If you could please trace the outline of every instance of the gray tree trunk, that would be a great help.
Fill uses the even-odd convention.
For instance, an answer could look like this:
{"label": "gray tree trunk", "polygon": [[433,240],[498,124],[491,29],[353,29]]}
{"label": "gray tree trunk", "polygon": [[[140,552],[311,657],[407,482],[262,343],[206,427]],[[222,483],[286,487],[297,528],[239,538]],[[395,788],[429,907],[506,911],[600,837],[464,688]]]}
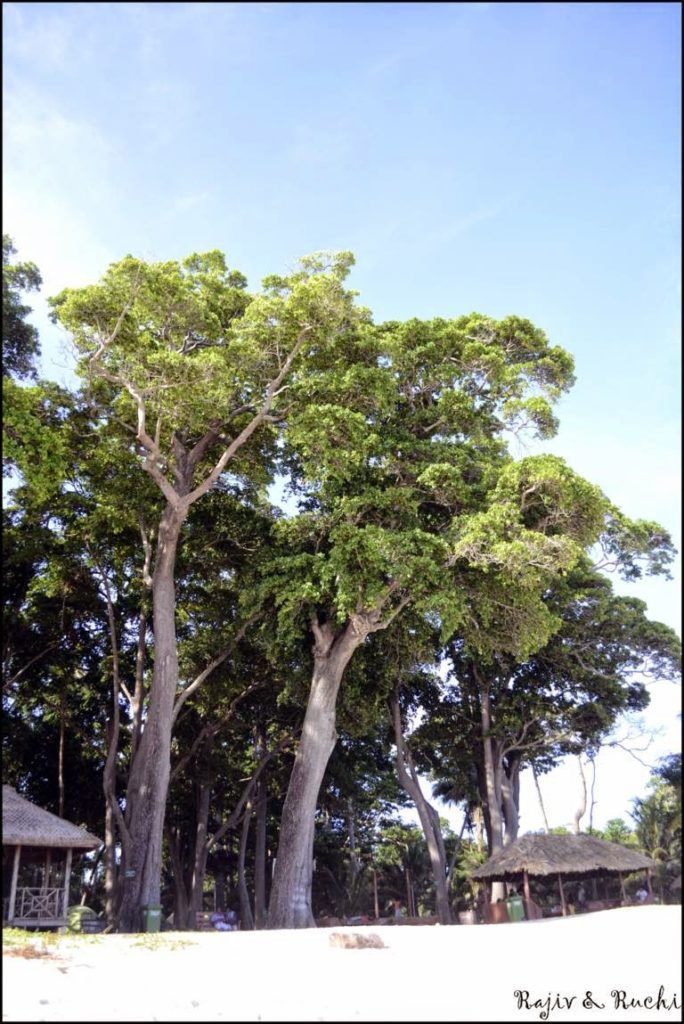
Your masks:
{"label": "gray tree trunk", "polygon": [[304,723],[282,813],[279,841],[269,907],[269,929],[315,927],[311,903],[314,830],[318,796],[328,762],[336,742],[336,701],[344,670],[354,651],[364,638],[349,624],[338,637],[329,624],[315,625],[314,668]]}
{"label": "gray tree trunk", "polygon": [[579,835],[581,830],[580,823],[583,816],[585,815],[587,807],[587,787],[586,778],[582,762],[581,755],[577,756],[581,785],[581,791],[580,804],[574,814],[574,833]]}
{"label": "gray tree trunk", "polygon": [[495,749],[495,744],[490,734],[491,721],[490,697],[488,688],[485,683],[481,688],[481,720],[483,737],[484,769],[488,817],[490,825],[490,855],[503,848],[503,820],[501,810],[502,803],[501,780],[501,771]]}
{"label": "gray tree trunk", "polygon": [[532,773],[541,813],[544,823],[544,829],[546,834],[550,834],[550,830],[539,782],[538,775],[533,765],[532,768]]}
{"label": "gray tree trunk", "polygon": [[174,929],[183,930],[188,926],[189,916],[189,903],[181,845],[180,830],[175,829],[167,830],[168,843],[171,859],[174,882]]}
{"label": "gray tree trunk", "polygon": [[196,914],[203,909],[204,882],[205,878],[208,849],[208,823],[211,798],[211,786],[209,782],[203,780],[199,785],[197,805],[194,851],[193,871],[192,876],[190,903],[188,910],[188,927],[195,928]]}
{"label": "gray tree trunk", "polygon": [[425,838],[430,859],[435,889],[435,908],[440,924],[452,924],[452,918],[449,904],[447,874],[447,858],[438,814],[423,795],[415,769],[403,735],[400,708],[396,694],[391,701],[391,710],[397,750],[397,770],[400,783],[414,802]]}
{"label": "gray tree trunk", "polygon": [[[489,850],[490,856],[503,848],[503,830],[501,777],[503,772],[496,748],[498,746],[490,735],[491,725],[491,715],[490,694],[488,684],[480,677],[478,681],[480,686],[480,699],[484,762],[484,770],[487,806],[487,820],[489,824]],[[491,887],[491,898],[493,903],[505,896],[504,883],[494,881]]]}
{"label": "gray tree trunk", "polygon": [[245,930],[254,930],[254,920],[250,904],[249,894],[246,881],[245,868],[246,853],[252,814],[252,802],[248,800],[244,813],[240,841],[238,859],[238,895],[240,903],[240,909],[241,927]]}
{"label": "gray tree trunk", "polygon": [[358,856],[356,843],[355,822],[353,799],[350,796],[347,800],[347,817],[349,838],[350,854],[350,869],[351,887],[353,892],[356,881],[361,869],[361,865]]}
{"label": "gray tree trunk", "polygon": [[519,758],[511,758],[511,762],[507,771],[501,771],[501,790],[505,824],[504,845],[508,845],[518,837],[519,829],[519,777],[520,763]]}
{"label": "gray tree trunk", "polygon": [[[267,920],[266,887],[266,857],[267,835],[267,784],[265,779],[261,778],[257,786],[255,800],[255,857],[254,880],[254,911],[255,925],[257,929],[265,927]],[[265,751],[265,741],[261,745],[260,749]]]}
{"label": "gray tree trunk", "polygon": [[160,904],[163,829],[170,768],[170,751],[173,707],[178,681],[178,662],[175,619],[175,590],[174,573],[176,552],[180,531],[185,514],[167,505],[161,521],[152,589],[153,597],[154,670],[147,717],[129,779],[127,794],[127,823],[130,839],[122,882],[123,896],[120,913],[120,926],[123,931],[139,931],[143,923],[143,907]]}
{"label": "gray tree trunk", "polygon": [[116,831],[113,813],[109,801],[106,801],[105,809],[105,916],[108,925],[114,926],[116,922],[117,898],[116,842]]}

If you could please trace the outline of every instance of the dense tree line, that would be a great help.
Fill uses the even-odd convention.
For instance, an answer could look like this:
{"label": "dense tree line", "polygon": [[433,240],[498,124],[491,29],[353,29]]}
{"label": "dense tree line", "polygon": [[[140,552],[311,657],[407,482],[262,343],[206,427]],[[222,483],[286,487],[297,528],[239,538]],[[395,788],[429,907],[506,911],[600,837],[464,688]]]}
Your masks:
{"label": "dense tree line", "polygon": [[[394,898],[450,921],[455,894],[466,892],[465,864],[514,839],[518,828],[520,771],[546,772],[565,755],[596,748],[623,713],[647,706],[646,680],[676,676],[681,651],[673,630],[648,620],[643,602],[616,596],[602,570],[610,567],[626,579],[666,572],[673,555],[670,537],[657,523],[630,520],[597,488],[552,454],[513,460],[505,440],[512,430],[552,438],[556,425],[552,404],[573,384],[573,359],[526,319],[483,316],[376,324],[345,283],[354,259],[347,253],[310,255],[288,276],[271,275],[255,293],[218,251],[158,264],[127,257],[110,267],[98,284],[64,291],[50,300],[52,316],[73,338],[81,387],[69,391],[37,376],[38,341],[21,294],[41,284],[34,265],[13,263],[14,245],[3,239],[4,472],[11,476],[12,494],[5,507],[4,751],[7,776],[28,796],[103,835],[106,843],[96,883],[109,920],[125,931],[140,928],[143,907],[161,902],[178,927],[191,926],[211,884],[219,901],[236,900],[245,926],[308,927],[320,910],[349,915],[384,908]],[[465,811],[462,835],[452,835],[420,787],[421,774]],[[274,486],[287,490],[297,510],[288,514],[271,499]],[[400,808],[413,806],[422,830],[401,823]]]}

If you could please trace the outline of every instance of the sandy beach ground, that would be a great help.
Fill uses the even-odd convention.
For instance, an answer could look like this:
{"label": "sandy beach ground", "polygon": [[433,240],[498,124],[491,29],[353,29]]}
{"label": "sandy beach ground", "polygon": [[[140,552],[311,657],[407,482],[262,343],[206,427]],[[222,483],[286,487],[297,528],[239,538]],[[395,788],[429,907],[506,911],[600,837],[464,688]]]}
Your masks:
{"label": "sandy beach ground", "polygon": [[[295,931],[223,933],[165,933],[159,936],[93,936],[76,942],[64,935],[49,959],[3,955],[3,1020],[12,1021],[568,1021],[681,1020],[681,907],[644,905],[567,918],[487,926],[342,928]],[[379,935],[386,948],[346,949],[331,945],[330,936],[336,932]]]}

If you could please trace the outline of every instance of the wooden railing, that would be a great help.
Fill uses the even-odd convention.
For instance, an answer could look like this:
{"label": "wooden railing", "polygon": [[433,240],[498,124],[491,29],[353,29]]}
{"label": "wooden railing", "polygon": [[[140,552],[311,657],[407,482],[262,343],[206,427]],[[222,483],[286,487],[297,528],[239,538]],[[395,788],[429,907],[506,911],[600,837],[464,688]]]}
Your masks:
{"label": "wooden railing", "polygon": [[46,920],[62,918],[66,916],[66,892],[64,888],[27,888],[23,887],[16,890],[14,918],[22,920]]}

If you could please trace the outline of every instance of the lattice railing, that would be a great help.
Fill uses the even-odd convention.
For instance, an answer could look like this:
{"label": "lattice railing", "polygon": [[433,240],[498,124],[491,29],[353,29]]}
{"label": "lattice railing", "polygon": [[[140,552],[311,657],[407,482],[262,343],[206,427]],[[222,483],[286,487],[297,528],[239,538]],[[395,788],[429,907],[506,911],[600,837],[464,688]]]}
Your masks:
{"label": "lattice railing", "polygon": [[23,887],[16,890],[15,911],[15,918],[26,920],[35,919],[47,919],[64,917],[66,913],[66,892],[64,888],[29,888]]}

